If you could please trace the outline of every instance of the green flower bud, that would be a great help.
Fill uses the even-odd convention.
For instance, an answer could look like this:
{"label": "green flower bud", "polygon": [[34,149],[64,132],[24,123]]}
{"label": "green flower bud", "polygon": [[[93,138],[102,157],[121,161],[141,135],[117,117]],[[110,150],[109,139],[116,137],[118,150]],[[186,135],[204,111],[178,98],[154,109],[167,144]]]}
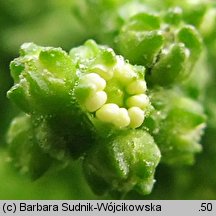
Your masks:
{"label": "green flower bud", "polygon": [[185,63],[188,56],[188,50],[186,49],[185,48],[184,44],[178,43],[179,44],[175,44],[168,49],[164,54],[162,53],[160,57],[160,60],[156,63],[152,69],[151,74],[149,78],[152,83],[156,83],[162,86],[166,86],[171,84],[177,81],[177,79],[183,78],[183,76],[185,69]]}
{"label": "green flower bud", "polygon": [[135,64],[144,65],[147,69],[146,78],[150,83],[152,85],[169,86],[180,81],[181,82],[187,78],[190,75],[192,68],[198,59],[202,50],[202,41],[200,36],[196,29],[192,26],[184,24],[181,17],[182,16],[182,12],[180,8],[174,8],[160,14],[158,13],[153,14],[150,12],[142,12],[135,15],[125,22],[117,38],[117,47],[120,53],[132,63]]}
{"label": "green flower bud", "polygon": [[201,37],[194,27],[189,25],[186,25],[180,29],[177,35],[178,41],[179,41],[185,44],[185,46],[189,49],[190,53],[189,58],[189,64],[191,64],[191,65],[190,69],[197,60],[199,57],[202,50],[202,41]]}
{"label": "green flower bud", "polygon": [[28,174],[33,179],[37,179],[46,172],[54,160],[49,156],[49,155],[42,151],[38,144],[38,141],[35,135],[31,117],[28,115],[23,115],[13,119],[7,134],[7,141],[10,155],[12,162],[15,167],[19,169],[22,174]]}
{"label": "green flower bud", "polygon": [[[58,160],[66,160],[71,157],[77,158],[84,154],[94,143],[98,136],[108,136],[103,133],[104,129],[110,132],[127,128],[136,128],[141,126],[149,112],[150,107],[150,102],[146,92],[146,84],[144,78],[144,67],[140,66],[133,66],[124,60],[123,57],[116,55],[113,50],[104,46],[97,45],[93,40],[89,40],[82,46],[75,48],[70,51],[70,56],[65,52],[59,48],[52,48],[40,47],[33,44],[24,44],[21,49],[21,56],[11,63],[11,72],[15,80],[15,84],[8,93],[8,97],[14,101],[24,111],[30,114],[32,119],[36,137],[40,147],[47,153]],[[132,107],[139,107],[138,111],[128,111]],[[117,107],[116,110],[111,110],[113,106]]]}
{"label": "green flower bud", "polygon": [[117,43],[119,48],[118,47],[119,52],[133,64],[137,64],[142,65],[149,67],[151,67],[154,62],[156,61],[157,57],[158,54],[163,44],[164,39],[163,36],[160,31],[154,30],[155,31],[145,32],[126,31],[122,30],[121,34],[119,35]]}
{"label": "green flower bud", "polygon": [[116,191],[124,195],[130,191],[135,190],[142,194],[147,194],[151,192],[154,181],[154,175],[155,169],[160,159],[160,152],[152,137],[146,132],[142,130],[127,130],[122,132],[119,134],[114,135],[105,140],[98,140],[98,143],[91,150],[88,154],[84,162],[84,167],[85,175],[90,185],[95,192],[99,194]]}
{"label": "green flower bud", "polygon": [[151,96],[152,103],[155,109],[150,117],[146,120],[146,124],[160,149],[163,156],[162,158],[162,162],[172,165],[190,164],[194,164],[194,158],[195,154],[201,151],[202,147],[200,144],[201,137],[203,133],[203,129],[205,128],[206,117],[205,117],[202,106],[197,102],[187,97],[183,96],[172,89],[170,90],[163,90],[161,89],[152,91]]}
{"label": "green flower bud", "polygon": [[[73,61],[69,55],[60,48],[40,47],[34,44],[24,44],[21,48],[21,56],[13,61],[11,64],[11,73],[14,78],[15,84],[8,92],[8,97],[14,102],[25,112],[31,115],[32,120],[38,143],[43,150],[50,155],[55,158],[62,160],[71,156],[76,158],[83,154],[88,147],[92,144],[93,140],[94,127],[85,113],[84,114],[78,105],[77,100],[73,99],[73,90],[76,77],[76,69]],[[102,100],[106,101],[106,94],[101,91],[93,96],[95,106],[100,105]],[[96,79],[96,82],[92,84],[98,90],[105,88],[105,82],[101,84],[101,80]],[[92,108],[92,103],[88,107]]]}
{"label": "green flower bud", "polygon": [[53,113],[58,112],[64,108],[64,104],[70,104],[71,99],[70,91],[74,84],[75,74],[75,68],[71,59],[62,49],[58,48],[43,48],[31,43],[22,45],[20,53],[22,53],[20,57],[11,62],[11,72],[13,79],[14,77],[15,84],[8,92],[8,97],[20,107],[24,112],[30,113],[37,112],[43,114],[49,114]]}
{"label": "green flower bud", "polygon": [[117,46],[121,54],[125,56],[131,63],[136,64],[143,65],[149,67],[156,61],[157,56],[163,45],[164,41],[164,37],[160,29],[160,17],[157,15],[144,12],[135,15],[130,18],[123,26],[117,39]]}
{"label": "green flower bud", "polygon": [[[144,68],[140,66],[133,66],[124,60],[123,57],[116,55],[113,50],[104,46],[98,46],[94,41],[90,40],[79,48],[71,49],[70,54],[75,62],[79,62],[78,67],[78,78],[75,84],[74,91],[74,97],[78,102],[82,110],[88,114],[92,122],[98,121],[105,124],[112,126],[115,128],[120,129],[127,127],[136,128],[141,126],[144,120],[145,114],[147,114],[150,107],[150,102],[148,97],[146,94],[147,87],[144,78]],[[142,110],[129,113],[129,109],[132,107],[138,107]],[[84,55],[86,59],[82,59]]]}

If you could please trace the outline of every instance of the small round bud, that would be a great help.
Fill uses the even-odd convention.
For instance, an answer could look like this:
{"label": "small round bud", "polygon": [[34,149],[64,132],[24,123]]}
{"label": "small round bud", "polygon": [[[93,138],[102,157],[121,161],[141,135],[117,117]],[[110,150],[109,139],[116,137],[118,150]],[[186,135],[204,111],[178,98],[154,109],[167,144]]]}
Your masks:
{"label": "small round bud", "polygon": [[147,88],[146,83],[144,80],[136,80],[132,82],[127,86],[126,90],[128,94],[140,94],[145,93]]}
{"label": "small round bud", "polygon": [[136,128],[142,125],[142,124],[144,120],[145,115],[143,110],[142,110],[138,107],[130,107],[132,108],[128,109],[128,113],[130,118],[130,125],[128,125],[132,128]]}
{"label": "small round bud", "polygon": [[128,126],[130,123],[130,118],[128,114],[128,111],[124,108],[120,108],[117,116],[114,120],[113,122],[115,126],[119,127],[120,128]]}
{"label": "small round bud", "polygon": [[107,104],[106,104],[101,107],[96,113],[96,117],[100,120],[104,122],[108,122],[110,123],[114,121],[118,115],[119,113],[119,109],[118,105],[111,103]]}
{"label": "small round bud", "polygon": [[99,91],[89,96],[85,102],[85,106],[86,108],[89,112],[93,112],[97,110],[103,105],[106,103],[107,98],[107,94],[103,91]]}
{"label": "small round bud", "polygon": [[142,109],[146,108],[149,104],[149,99],[147,95],[143,94],[137,94],[139,95],[135,95],[128,98],[126,103],[128,107],[140,107]]}
{"label": "small round bud", "polygon": [[90,73],[85,75],[81,78],[80,83],[87,83],[94,84],[96,87],[96,91],[100,91],[104,90],[104,89],[106,86],[106,81],[97,74],[95,73]]}

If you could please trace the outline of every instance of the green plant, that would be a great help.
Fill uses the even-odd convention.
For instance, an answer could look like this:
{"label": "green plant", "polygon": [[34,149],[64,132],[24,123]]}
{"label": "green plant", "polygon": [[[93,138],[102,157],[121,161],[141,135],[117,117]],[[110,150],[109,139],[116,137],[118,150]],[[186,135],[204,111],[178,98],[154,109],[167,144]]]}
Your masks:
{"label": "green plant", "polygon": [[[200,3],[196,5],[194,14],[188,10],[190,3],[181,1],[181,8],[166,0],[158,6],[148,1],[130,2],[105,1],[105,7],[102,2],[84,1],[73,4],[74,14],[81,26],[87,27],[88,37],[92,37],[96,40],[88,40],[82,45],[71,49],[68,53],[60,48],[47,47],[39,46],[33,43],[24,43],[20,49],[20,57],[14,59],[10,65],[11,75],[15,83],[7,94],[9,99],[17,105],[22,112],[12,121],[7,134],[8,149],[11,160],[21,173],[29,175],[36,182],[48,174],[49,182],[49,172],[56,169],[61,172],[68,169],[75,164],[82,176],[95,194],[115,198],[129,198],[138,197],[151,193],[155,180],[164,178],[162,169],[166,169],[178,176],[185,172],[180,167],[195,164],[195,156],[202,151],[201,139],[208,121],[212,128],[216,127],[214,121],[209,121],[207,117],[214,118],[214,109],[207,104],[215,104],[214,97],[214,87],[210,81],[214,79],[208,67],[207,54],[211,57],[214,55],[209,44],[213,44],[214,32],[213,25],[205,28],[203,23],[208,15],[214,23],[216,16],[208,11],[215,10],[211,3]],[[100,9],[92,20],[87,19],[88,14]],[[212,97],[206,97],[209,90]],[[106,16],[112,17],[109,23]],[[159,164],[158,177],[156,168]],[[190,176],[186,182],[190,182]],[[177,188],[181,188],[180,183]]]}

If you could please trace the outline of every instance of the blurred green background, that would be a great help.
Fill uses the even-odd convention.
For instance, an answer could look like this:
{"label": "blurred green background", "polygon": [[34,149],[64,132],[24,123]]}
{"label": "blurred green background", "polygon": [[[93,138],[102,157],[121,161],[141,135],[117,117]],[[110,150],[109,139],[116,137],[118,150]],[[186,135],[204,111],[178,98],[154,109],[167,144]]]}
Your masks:
{"label": "blurred green background", "polygon": [[82,44],[87,39],[91,38],[95,39],[99,42],[108,44],[112,46],[112,38],[124,18],[124,13],[119,9],[122,5],[130,8],[133,13],[139,10],[150,8],[157,10],[166,9],[169,7],[180,6],[184,9],[185,14],[184,19],[189,23],[194,25],[199,29],[203,36],[206,49],[207,62],[209,73],[211,80],[206,88],[208,96],[205,102],[209,121],[202,141],[203,147],[203,152],[198,155],[195,165],[190,167],[170,167],[163,165],[159,165],[156,174],[156,183],[152,194],[144,197],[138,196],[135,194],[130,194],[125,198],[132,199],[216,199],[216,174],[215,170],[216,164],[216,54],[216,7],[214,1],[197,1],[145,0],[139,1],[95,0],[36,0],[1,0],[0,3],[0,147],[0,199],[104,199],[110,197],[97,197],[92,193],[84,180],[79,161],[68,167],[57,169],[52,169],[42,177],[37,180],[32,182],[28,177],[18,172],[9,162],[9,158],[7,154],[5,139],[5,134],[12,118],[19,112],[15,106],[6,98],[6,93],[12,84],[12,79],[10,78],[9,65],[10,61],[17,57],[20,45],[25,42],[32,42],[44,46],[61,47],[68,52],[72,47]]}

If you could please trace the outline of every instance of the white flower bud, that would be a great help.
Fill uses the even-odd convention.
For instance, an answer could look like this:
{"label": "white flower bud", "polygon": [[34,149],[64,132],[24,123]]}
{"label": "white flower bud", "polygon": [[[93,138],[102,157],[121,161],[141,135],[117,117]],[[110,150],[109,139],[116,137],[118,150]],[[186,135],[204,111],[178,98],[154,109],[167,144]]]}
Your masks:
{"label": "white flower bud", "polygon": [[80,83],[87,83],[94,84],[96,88],[96,91],[100,91],[104,90],[104,89],[106,86],[106,81],[101,77],[97,74],[95,73],[90,73],[85,75],[80,79]]}
{"label": "white flower bud", "polygon": [[140,107],[142,109],[146,108],[149,104],[149,99],[147,95],[143,94],[137,94],[139,95],[135,95],[128,98],[126,103],[128,107]]}
{"label": "white flower bud", "polygon": [[85,106],[86,108],[89,112],[93,112],[97,110],[106,103],[107,99],[107,94],[103,91],[99,91],[89,96],[85,102]]}
{"label": "white flower bud", "polygon": [[113,123],[114,125],[120,128],[128,126],[130,123],[130,118],[128,114],[128,111],[124,108],[120,108],[117,116],[114,120]]}
{"label": "white flower bud", "polygon": [[128,109],[128,113],[130,118],[130,125],[128,125],[132,128],[136,128],[142,125],[143,121],[144,121],[145,115],[144,111],[142,110],[138,107],[130,107],[132,108]]}
{"label": "white flower bud", "polygon": [[96,117],[100,120],[104,122],[108,122],[110,123],[114,121],[119,113],[119,109],[118,105],[111,103],[110,103],[103,105],[96,113]]}
{"label": "white flower bud", "polygon": [[128,92],[126,93],[133,94],[140,94],[145,93],[147,88],[146,83],[144,80],[136,80],[132,82],[127,86],[126,91]]}

